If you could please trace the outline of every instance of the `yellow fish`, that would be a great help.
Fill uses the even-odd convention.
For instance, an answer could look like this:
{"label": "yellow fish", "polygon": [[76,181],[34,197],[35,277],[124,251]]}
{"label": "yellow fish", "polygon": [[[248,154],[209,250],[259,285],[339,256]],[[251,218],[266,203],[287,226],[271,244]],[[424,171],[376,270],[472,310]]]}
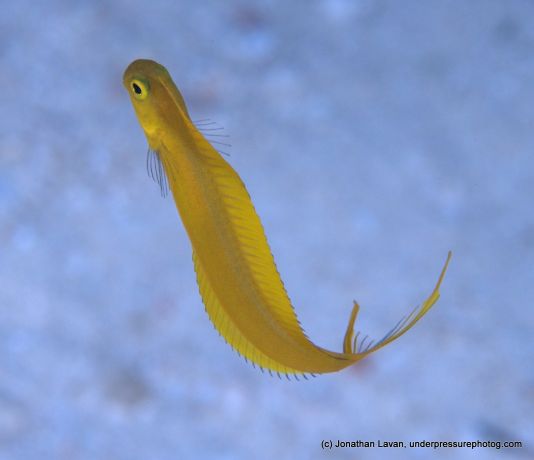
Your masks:
{"label": "yellow fish", "polygon": [[439,289],[451,256],[450,251],[433,292],[421,305],[400,321],[380,341],[365,343],[366,338],[358,342],[359,335],[354,336],[353,330],[359,307],[355,301],[343,342],[343,352],[330,351],[315,345],[305,334],[298,320],[276,267],[262,225],[244,184],[238,175],[206,138],[191,119],[183,98],[166,69],[152,60],[136,60],[129,65],[124,74],[123,82],[129,94],[138,119],[154,155],[147,165],[159,182],[163,193],[169,185],[193,249],[193,261],[201,296],[210,319],[223,338],[244,358],[263,369],[297,377],[338,371],[351,365],[403,335],[426,313],[439,298]]}

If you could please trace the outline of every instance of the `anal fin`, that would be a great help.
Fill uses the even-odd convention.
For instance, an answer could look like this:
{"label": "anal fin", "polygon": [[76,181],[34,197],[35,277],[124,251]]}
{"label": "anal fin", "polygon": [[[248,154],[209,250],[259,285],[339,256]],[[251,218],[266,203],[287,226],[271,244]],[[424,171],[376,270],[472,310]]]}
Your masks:
{"label": "anal fin", "polygon": [[302,371],[296,370],[281,364],[266,355],[252,344],[240,331],[219,301],[202,267],[202,263],[193,251],[193,261],[200,293],[207,313],[214,326],[223,338],[235,351],[246,359],[257,365],[261,368],[284,374],[302,374]]}

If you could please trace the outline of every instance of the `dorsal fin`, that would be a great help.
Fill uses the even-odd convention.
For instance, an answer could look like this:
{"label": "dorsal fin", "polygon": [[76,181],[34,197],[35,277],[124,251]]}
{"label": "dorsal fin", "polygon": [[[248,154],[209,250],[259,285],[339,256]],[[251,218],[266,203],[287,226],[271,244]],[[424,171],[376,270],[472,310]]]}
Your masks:
{"label": "dorsal fin", "polygon": [[263,227],[243,182],[231,167],[197,130],[193,128],[194,138],[210,178],[218,189],[220,197],[223,201],[225,211],[232,224],[232,228],[240,250],[247,263],[253,278],[264,301],[264,306],[286,332],[300,343],[306,346],[313,346],[306,336],[298,320],[277,269],[265,235]]}

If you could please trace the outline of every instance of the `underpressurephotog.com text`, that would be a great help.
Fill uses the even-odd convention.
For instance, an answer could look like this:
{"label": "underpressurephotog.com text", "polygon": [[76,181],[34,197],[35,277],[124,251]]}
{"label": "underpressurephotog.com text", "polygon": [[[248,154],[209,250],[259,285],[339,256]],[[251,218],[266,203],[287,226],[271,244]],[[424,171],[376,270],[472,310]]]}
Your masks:
{"label": "underpressurephotog.com text", "polygon": [[355,448],[430,448],[434,449],[449,448],[465,448],[469,449],[486,448],[498,449],[505,448],[523,448],[522,441],[495,441],[487,440],[483,441],[479,440],[473,441],[428,441],[424,440],[418,441],[396,441],[378,440],[374,441],[352,440],[322,440],[321,445],[322,449]]}

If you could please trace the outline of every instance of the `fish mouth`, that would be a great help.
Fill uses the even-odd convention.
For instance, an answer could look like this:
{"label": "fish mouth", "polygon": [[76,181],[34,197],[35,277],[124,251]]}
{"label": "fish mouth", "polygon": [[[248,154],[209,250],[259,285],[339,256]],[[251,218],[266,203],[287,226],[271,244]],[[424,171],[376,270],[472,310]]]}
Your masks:
{"label": "fish mouth", "polygon": [[139,76],[145,79],[158,77],[158,73],[159,74],[167,72],[165,68],[160,64],[155,61],[148,59],[136,59],[128,65],[123,74],[123,83],[126,84],[135,76]]}

